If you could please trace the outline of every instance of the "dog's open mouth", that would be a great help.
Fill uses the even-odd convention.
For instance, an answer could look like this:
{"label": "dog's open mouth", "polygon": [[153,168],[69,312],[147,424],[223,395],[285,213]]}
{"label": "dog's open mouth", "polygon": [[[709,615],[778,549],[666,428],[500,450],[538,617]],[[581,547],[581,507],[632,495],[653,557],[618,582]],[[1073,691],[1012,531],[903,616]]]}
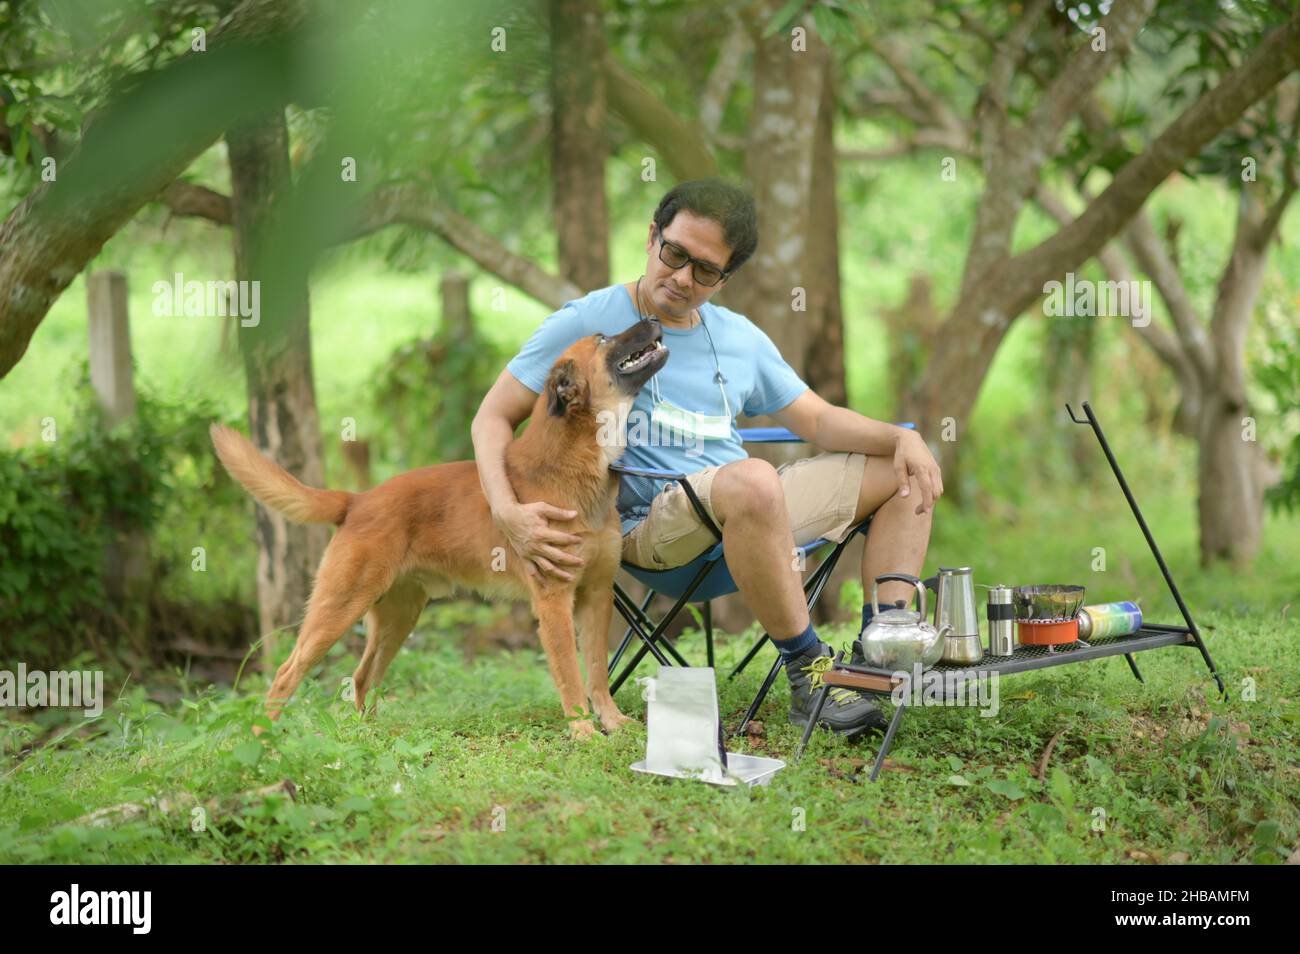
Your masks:
{"label": "dog's open mouth", "polygon": [[641,369],[648,365],[659,351],[665,350],[661,340],[656,340],[634,352],[619,362],[617,366],[620,373],[631,373]]}

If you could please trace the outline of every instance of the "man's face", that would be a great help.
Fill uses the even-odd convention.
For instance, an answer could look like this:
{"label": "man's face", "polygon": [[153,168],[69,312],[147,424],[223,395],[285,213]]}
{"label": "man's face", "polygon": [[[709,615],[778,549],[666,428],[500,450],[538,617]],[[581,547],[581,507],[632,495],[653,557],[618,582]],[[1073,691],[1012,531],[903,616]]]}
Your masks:
{"label": "man's face", "polygon": [[[728,276],[712,286],[701,285],[694,279],[693,266],[690,262],[675,270],[660,260],[660,242],[651,223],[646,248],[648,254],[646,277],[649,284],[648,293],[657,311],[687,321],[694,310],[727,284]],[[714,220],[697,216],[685,210],[679,210],[663,231],[662,238],[677,245],[688,254],[721,269],[725,268],[732,250],[724,240],[722,226]]]}

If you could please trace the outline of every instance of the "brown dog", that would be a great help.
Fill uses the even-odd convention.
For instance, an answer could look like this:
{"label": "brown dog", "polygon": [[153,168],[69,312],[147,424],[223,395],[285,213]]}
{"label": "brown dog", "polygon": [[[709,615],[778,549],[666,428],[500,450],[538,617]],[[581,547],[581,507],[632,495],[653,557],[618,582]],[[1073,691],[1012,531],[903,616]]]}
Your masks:
{"label": "brown dog", "polygon": [[[596,334],[573,343],[554,364],[524,433],[506,448],[506,469],[519,502],[544,501],[579,514],[554,526],[584,539],[577,551],[585,565],[573,568],[573,582],[530,576],[493,521],[472,460],[413,469],[360,494],[306,487],[237,432],[215,423],[210,433],[222,465],[258,500],[296,522],[331,522],[339,527],[323,556],[293,652],[277,672],[267,697],[267,712],[274,720],[296,688],[332,645],[365,613],[368,641],[354,676],[355,704],[364,713],[366,693],[377,685],[430,598],[445,597],[461,586],[489,597],[530,600],[565,716],[585,716],[585,697],[607,731],[632,720],[620,713],[607,688],[607,637],[612,611],[612,584],[621,556],[621,524],[616,508],[618,480],[607,467],[622,454],[622,428],[614,427],[615,440],[600,439],[609,421],[624,421],[637,392],[668,358],[658,323],[642,320],[614,338]],[[575,642],[575,623],[584,648],[588,685],[584,695]],[[572,735],[585,738],[595,731],[589,718],[570,722]]]}

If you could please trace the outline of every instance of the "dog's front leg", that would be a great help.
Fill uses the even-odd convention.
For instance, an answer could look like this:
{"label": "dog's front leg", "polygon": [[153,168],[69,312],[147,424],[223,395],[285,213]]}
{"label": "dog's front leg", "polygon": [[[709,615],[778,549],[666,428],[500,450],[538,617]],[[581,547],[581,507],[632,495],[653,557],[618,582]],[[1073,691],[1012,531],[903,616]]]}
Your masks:
{"label": "dog's front leg", "polygon": [[539,637],[546,654],[553,678],[559,692],[564,713],[571,720],[569,728],[572,737],[583,740],[596,733],[585,704],[581,672],[578,664],[574,618],[574,590],[549,583],[530,580],[533,597],[533,609],[539,620]]}
{"label": "dog's front leg", "polygon": [[608,635],[613,609],[612,580],[603,585],[594,585],[579,592],[577,598],[576,619],[587,671],[588,693],[593,709],[607,732],[614,732],[622,726],[637,721],[622,714],[609,692],[608,665]]}

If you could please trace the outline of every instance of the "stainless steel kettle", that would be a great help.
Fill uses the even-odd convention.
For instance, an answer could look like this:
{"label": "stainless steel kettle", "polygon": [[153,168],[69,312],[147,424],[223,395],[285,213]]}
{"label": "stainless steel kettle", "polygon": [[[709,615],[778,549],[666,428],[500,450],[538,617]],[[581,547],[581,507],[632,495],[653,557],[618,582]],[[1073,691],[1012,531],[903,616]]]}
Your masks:
{"label": "stainless steel kettle", "polygon": [[[872,595],[873,620],[859,636],[860,647],[867,665],[892,672],[903,671],[910,673],[917,664],[923,670],[933,667],[943,654],[946,636],[952,627],[945,625],[937,630],[926,620],[926,598],[925,587],[919,579],[907,574],[886,574],[876,578],[873,584]],[[878,603],[878,588],[880,583],[890,581],[908,582],[916,587],[919,604],[917,611],[894,607],[881,612]]]}

